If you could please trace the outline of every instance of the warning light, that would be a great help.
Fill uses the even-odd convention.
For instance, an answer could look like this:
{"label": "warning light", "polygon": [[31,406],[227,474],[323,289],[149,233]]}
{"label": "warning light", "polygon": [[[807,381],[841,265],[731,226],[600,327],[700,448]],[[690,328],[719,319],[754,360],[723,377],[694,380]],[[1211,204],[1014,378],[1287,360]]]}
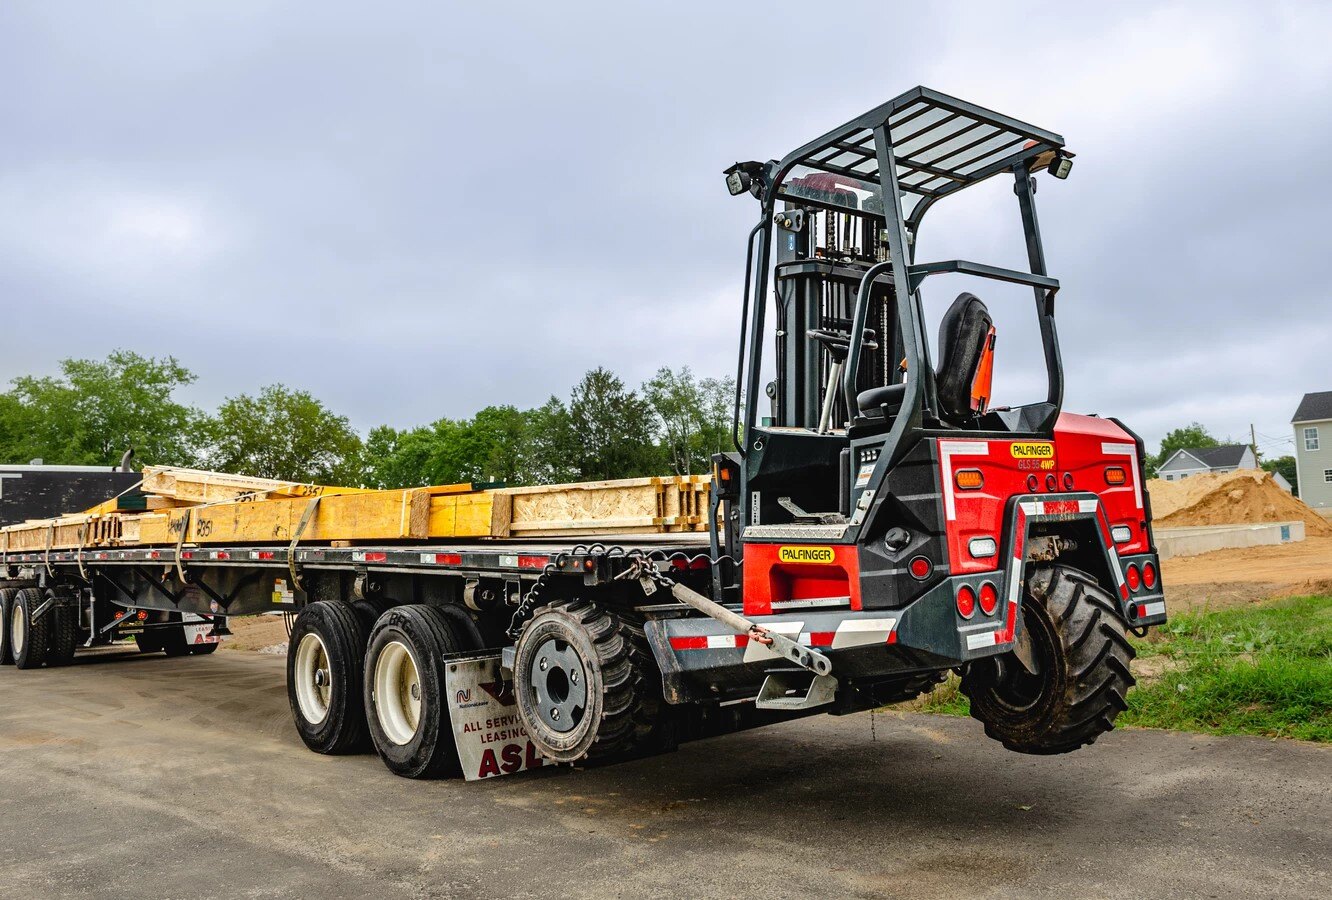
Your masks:
{"label": "warning light", "polygon": [[997,591],[994,585],[989,582],[985,582],[981,587],[979,594],[979,604],[982,611],[985,615],[992,615],[996,610],[998,603],[998,598]]}
{"label": "warning light", "polygon": [[983,487],[984,481],[983,473],[977,469],[964,469],[958,471],[955,475],[955,482],[958,488],[962,490],[976,490]]}
{"label": "warning light", "polygon": [[1131,591],[1137,592],[1142,584],[1140,572],[1136,564],[1130,564],[1127,569],[1125,576],[1126,582]]}
{"label": "warning light", "polygon": [[1113,486],[1126,484],[1127,475],[1124,468],[1116,466],[1105,468],[1104,475],[1106,483]]}
{"label": "warning light", "polygon": [[977,601],[976,595],[971,587],[964,585],[958,589],[956,600],[957,609],[962,618],[969,619],[974,615]]}
{"label": "warning light", "polygon": [[927,579],[933,571],[933,564],[930,560],[923,556],[917,556],[910,561],[909,566],[910,573],[915,579],[922,580]]}

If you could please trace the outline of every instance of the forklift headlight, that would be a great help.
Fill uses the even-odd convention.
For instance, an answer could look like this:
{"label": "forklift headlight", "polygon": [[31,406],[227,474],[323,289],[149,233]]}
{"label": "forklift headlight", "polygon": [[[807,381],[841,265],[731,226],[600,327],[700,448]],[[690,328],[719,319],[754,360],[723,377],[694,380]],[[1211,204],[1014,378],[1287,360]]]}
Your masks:
{"label": "forklift headlight", "polygon": [[1061,155],[1057,155],[1050,164],[1048,168],[1049,173],[1054,177],[1061,180],[1067,179],[1071,171],[1073,162],[1071,158]]}
{"label": "forklift headlight", "polygon": [[743,193],[749,189],[751,182],[750,176],[746,173],[740,170],[736,170],[727,174],[726,179],[726,183],[729,193],[733,196]]}

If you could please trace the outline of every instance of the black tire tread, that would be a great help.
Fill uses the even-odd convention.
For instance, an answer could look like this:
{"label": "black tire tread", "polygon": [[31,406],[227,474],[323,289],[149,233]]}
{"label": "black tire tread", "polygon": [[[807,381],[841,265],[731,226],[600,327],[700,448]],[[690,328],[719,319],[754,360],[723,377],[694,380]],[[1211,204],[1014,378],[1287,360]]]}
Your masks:
{"label": "black tire tread", "polygon": [[1117,715],[1127,708],[1126,693],[1136,683],[1129,666],[1137,654],[1127,639],[1126,625],[1113,598],[1088,574],[1067,567],[1051,566],[1032,571],[1029,582],[1029,615],[1046,615],[1063,658],[1053,675],[1061,684],[1035,716],[1016,716],[995,700],[992,685],[969,672],[962,679],[961,690],[970,699],[971,715],[983,723],[986,734],[1013,751],[1042,755],[1066,753],[1094,743],[1100,735],[1113,729]]}
{"label": "black tire tread", "polygon": [[0,592],[0,665],[12,665],[14,661],[10,639],[10,616],[13,600],[19,589],[15,588],[2,588]]}
{"label": "black tire tread", "polygon": [[49,646],[50,614],[44,615],[35,622],[31,622],[31,611],[39,606],[44,600],[43,592],[37,588],[23,588],[14,599],[14,603],[21,606],[29,618],[24,645],[22,653],[15,654],[15,666],[23,670],[40,668],[46,661]]}
{"label": "black tire tread", "polygon": [[[362,615],[349,604],[339,601],[324,600],[310,604],[300,611],[289,638],[287,674],[288,698],[293,715],[299,724],[302,717],[292,678],[299,641],[306,632],[316,628],[330,656],[330,666],[335,656],[347,666],[340,709],[330,708],[328,715],[337,717],[329,733],[319,736],[309,734],[298,725],[297,732],[310,750],[325,755],[344,755],[365,751],[370,744],[362,695],[363,666],[369,629],[365,624]],[[310,616],[305,622],[301,622],[301,616]]]}
{"label": "black tire tread", "polygon": [[46,663],[48,667],[57,667],[69,665],[73,660],[77,647],[78,607],[65,603],[61,603],[50,610],[47,615],[50,620],[48,651]]}
{"label": "black tire tread", "polygon": [[528,624],[536,621],[544,614],[558,614],[574,619],[588,635],[598,655],[597,661],[602,673],[602,714],[595,738],[585,755],[588,760],[619,759],[649,748],[657,734],[663,700],[660,691],[660,679],[642,627],[603,605],[580,598],[552,603],[537,610]]}

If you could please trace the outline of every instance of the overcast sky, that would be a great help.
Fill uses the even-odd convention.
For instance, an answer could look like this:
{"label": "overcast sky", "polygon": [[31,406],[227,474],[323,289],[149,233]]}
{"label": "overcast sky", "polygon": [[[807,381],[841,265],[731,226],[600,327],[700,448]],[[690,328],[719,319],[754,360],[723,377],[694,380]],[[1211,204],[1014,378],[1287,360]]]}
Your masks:
{"label": "overcast sky", "polygon": [[[846,3],[672,4],[529,4],[38,2],[0,4],[0,299],[0,379],[55,372],[60,357],[101,357],[116,347],[177,357],[200,376],[186,399],[205,407],[276,380],[311,391],[362,429],[468,415],[487,404],[535,405],[568,389],[588,367],[605,364],[636,384],[662,365],[689,365],[702,375],[733,372],[744,239],[758,205],[726,194],[720,170],[737,159],[769,159],[920,83],[1061,133],[1078,157],[1068,182],[1043,181],[1038,200],[1050,269],[1063,283],[1058,312],[1070,410],[1119,416],[1153,442],[1171,427],[1197,419],[1219,435],[1246,439],[1252,421],[1266,453],[1290,452],[1290,418],[1303,391],[1332,390],[1331,187],[1323,175],[1332,143],[1332,4],[1047,4],[1043,5]],[[1022,266],[1011,181],[935,209],[922,232],[920,260],[951,256]],[[1025,343],[1003,331],[1010,370]]]}

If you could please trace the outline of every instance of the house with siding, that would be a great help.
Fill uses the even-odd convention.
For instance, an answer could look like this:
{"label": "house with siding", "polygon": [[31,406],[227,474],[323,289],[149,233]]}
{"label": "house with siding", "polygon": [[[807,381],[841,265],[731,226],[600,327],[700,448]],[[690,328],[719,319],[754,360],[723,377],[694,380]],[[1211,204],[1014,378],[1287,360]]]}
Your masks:
{"label": "house with siding", "polygon": [[1182,448],[1176,451],[1158,467],[1157,477],[1169,481],[1176,481],[1193,475],[1205,473],[1229,473],[1241,468],[1256,469],[1258,465],[1251,446],[1237,444],[1206,448]]}
{"label": "house with siding", "polygon": [[1324,515],[1332,517],[1332,390],[1305,394],[1292,419],[1295,442],[1295,455],[1297,463],[1297,482],[1300,498],[1308,505]]}

